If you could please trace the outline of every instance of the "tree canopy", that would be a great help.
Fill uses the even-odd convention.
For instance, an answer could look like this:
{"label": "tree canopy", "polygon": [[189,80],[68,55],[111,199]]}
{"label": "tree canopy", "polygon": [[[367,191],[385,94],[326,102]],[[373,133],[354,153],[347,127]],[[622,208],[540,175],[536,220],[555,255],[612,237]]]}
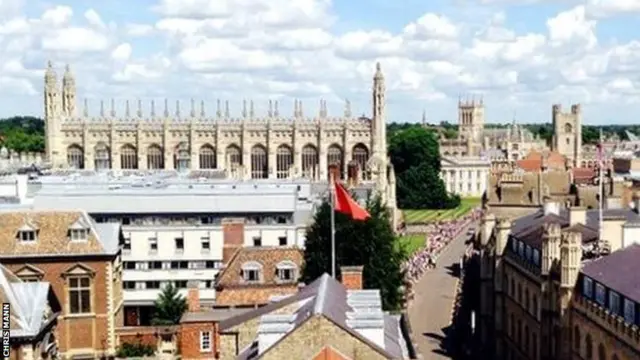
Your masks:
{"label": "tree canopy", "polygon": [[0,145],[17,152],[44,152],[44,120],[34,117],[25,117],[17,116],[6,119],[0,119]]}
{"label": "tree canopy", "polygon": [[152,321],[152,325],[173,325],[178,324],[183,314],[187,309],[187,303],[185,298],[178,293],[178,289],[171,284],[164,287],[155,302],[155,312]]}
{"label": "tree canopy", "polygon": [[418,209],[426,208],[437,209],[452,208],[458,206],[460,201],[458,196],[447,194],[445,186],[439,176],[440,170],[440,158],[438,141],[433,131],[420,127],[413,127],[394,133],[389,142],[389,154],[396,173],[397,183],[396,195],[398,204],[401,208]]}
{"label": "tree canopy", "polygon": [[[371,216],[367,221],[356,221],[343,214],[336,213],[335,217],[336,233],[336,266],[339,274],[341,266],[363,266],[363,288],[380,289],[383,307],[387,310],[394,310],[400,308],[402,304],[402,294],[400,288],[403,282],[403,274],[401,268],[401,263],[404,256],[402,250],[394,246],[395,236],[390,224],[388,213],[378,196],[368,202],[367,208]],[[304,259],[305,263],[302,273],[302,281],[309,283],[316,279],[324,273],[331,273],[331,232],[330,219],[331,209],[329,203],[325,200],[315,215],[313,224],[308,229],[306,235]]]}

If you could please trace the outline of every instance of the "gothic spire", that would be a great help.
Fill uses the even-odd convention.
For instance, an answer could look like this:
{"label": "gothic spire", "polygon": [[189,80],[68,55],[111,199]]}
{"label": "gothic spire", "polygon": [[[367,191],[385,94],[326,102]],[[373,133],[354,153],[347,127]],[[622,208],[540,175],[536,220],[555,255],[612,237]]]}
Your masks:
{"label": "gothic spire", "polygon": [[222,117],[221,100],[219,99],[217,99],[217,106],[216,115],[218,118]]}
{"label": "gothic spire", "polygon": [[166,97],[164,100],[164,117],[167,118],[169,117],[168,100]]}
{"label": "gothic spire", "polygon": [[83,116],[86,117],[84,118],[88,117],[88,101],[85,97],[84,102]]}
{"label": "gothic spire", "polygon": [[137,101],[137,115],[140,119],[143,115],[142,112],[142,101],[143,100],[139,99]]}
{"label": "gothic spire", "polygon": [[110,112],[111,117],[115,117],[116,115],[115,105],[115,101],[112,97],[110,107],[111,107]]}
{"label": "gothic spire", "polygon": [[104,101],[105,100],[100,100],[100,116],[103,117],[105,116]]}
{"label": "gothic spire", "polygon": [[206,115],[205,110],[205,105],[204,100],[201,100],[200,107],[200,115],[203,119]]}
{"label": "gothic spire", "polygon": [[268,117],[273,117],[273,101],[271,100],[269,100]]}

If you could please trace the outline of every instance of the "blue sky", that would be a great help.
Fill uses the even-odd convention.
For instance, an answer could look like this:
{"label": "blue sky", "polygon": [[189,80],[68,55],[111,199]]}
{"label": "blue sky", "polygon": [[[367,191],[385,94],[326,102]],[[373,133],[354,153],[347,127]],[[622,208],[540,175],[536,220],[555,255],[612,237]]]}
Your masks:
{"label": "blue sky", "polygon": [[42,115],[43,74],[47,59],[53,61],[61,79],[65,62],[70,64],[77,83],[79,116],[84,98],[88,98],[90,116],[98,116],[99,103],[114,98],[122,115],[126,99],[143,101],[146,112],[152,99],[160,107],[167,97],[174,113],[176,100],[180,101],[183,114],[189,113],[190,98],[206,101],[208,114],[214,115],[216,99],[229,100],[233,116],[240,116],[243,99],[254,100],[257,114],[266,114],[268,100],[279,100],[282,115],[291,113],[294,99],[302,99],[306,116],[315,117],[320,99],[327,99],[331,116],[342,116],[345,98],[350,100],[355,113],[370,114],[370,88],[375,62],[380,61],[387,80],[388,121],[420,121],[424,110],[429,122],[457,121],[456,103],[460,94],[485,98],[487,122],[520,122],[549,122],[551,104],[583,103],[585,124],[633,123],[640,108],[640,47],[638,27],[640,3],[620,0],[548,1],[522,0],[437,0],[433,1],[345,0],[150,0],[94,2],[72,1],[2,0],[0,6],[0,116]]}

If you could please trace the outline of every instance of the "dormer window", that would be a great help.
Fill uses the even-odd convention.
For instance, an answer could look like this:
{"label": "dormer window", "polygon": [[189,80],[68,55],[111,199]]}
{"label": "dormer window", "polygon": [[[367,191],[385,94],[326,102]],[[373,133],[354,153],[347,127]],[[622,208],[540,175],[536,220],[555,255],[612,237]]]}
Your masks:
{"label": "dormer window", "polygon": [[36,241],[36,231],[34,230],[22,230],[18,232],[18,236],[21,242],[32,242]]}
{"label": "dormer window", "polygon": [[246,263],[242,265],[242,277],[245,282],[253,283],[261,281],[261,276],[262,266],[258,263],[254,261]]}
{"label": "dormer window", "polygon": [[73,241],[86,241],[88,237],[88,230],[84,229],[74,229],[70,230],[70,239]]}
{"label": "dormer window", "polygon": [[279,282],[291,282],[296,280],[296,272],[297,268],[296,264],[290,261],[283,261],[276,265],[276,272],[277,278]]}

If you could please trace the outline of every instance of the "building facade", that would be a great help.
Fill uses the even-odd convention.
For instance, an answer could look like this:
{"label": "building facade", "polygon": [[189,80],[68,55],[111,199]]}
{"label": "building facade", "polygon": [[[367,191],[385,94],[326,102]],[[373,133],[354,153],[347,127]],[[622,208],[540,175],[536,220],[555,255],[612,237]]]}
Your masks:
{"label": "building facade", "polygon": [[457,194],[463,197],[475,197],[480,198],[485,194],[491,170],[491,162],[483,158],[475,157],[441,157],[441,171],[440,176],[443,181],[448,192]]}
{"label": "building facade", "polygon": [[23,281],[47,282],[61,305],[55,333],[57,340],[59,353],[63,358],[113,356],[116,348],[115,328],[122,323],[122,269],[120,244],[123,239],[119,224],[96,224],[86,213],[78,211],[51,211],[9,210],[0,212],[0,262]]}
{"label": "building facade", "polygon": [[243,102],[241,116],[232,115],[228,100],[223,105],[218,100],[215,114],[207,116],[203,101],[197,110],[193,100],[187,113],[181,113],[178,101],[172,115],[166,99],[162,109],[157,109],[151,101],[149,114],[143,114],[142,103],[138,100],[135,114],[131,113],[128,101],[123,115],[116,115],[114,100],[108,113],[101,101],[99,115],[89,116],[87,101],[80,115],[77,110],[76,80],[67,65],[60,87],[55,70],[50,63],[45,74],[44,94],[46,155],[54,168],[99,169],[223,169],[229,176],[245,179],[280,179],[300,177],[311,179],[326,179],[328,165],[338,165],[344,177],[350,164],[358,167],[364,179],[373,179],[386,174],[385,82],[379,63],[373,80],[373,112],[371,118],[353,116],[348,100],[342,117],[329,117],[325,100],[320,102],[320,110],[316,117],[305,116],[301,101],[296,100],[294,114],[289,116],[279,113],[277,101],[271,102],[267,116],[259,116],[254,112],[253,103]]}

